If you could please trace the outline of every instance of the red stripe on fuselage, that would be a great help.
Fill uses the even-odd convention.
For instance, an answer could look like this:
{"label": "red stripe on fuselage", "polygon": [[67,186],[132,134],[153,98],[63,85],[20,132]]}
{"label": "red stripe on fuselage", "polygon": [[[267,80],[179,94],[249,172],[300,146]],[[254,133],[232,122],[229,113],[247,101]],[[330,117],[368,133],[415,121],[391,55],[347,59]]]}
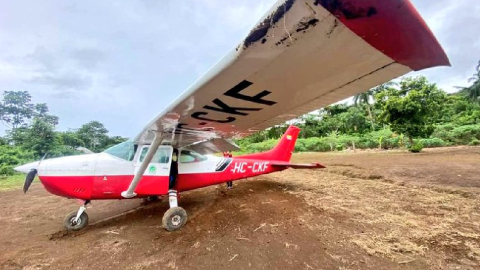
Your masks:
{"label": "red stripe on fuselage", "polygon": [[419,70],[435,66],[444,65],[450,65],[448,58],[435,37],[424,21],[411,3],[407,0],[316,0],[314,5],[321,5],[340,20],[347,27],[371,45],[400,64],[410,67],[413,70]]}
{"label": "red stripe on fuselage", "polygon": [[[76,198],[85,200],[118,199],[123,199],[121,192],[126,191],[134,176],[132,175],[109,175],[105,176],[39,176],[40,180],[48,191],[53,194],[69,198]],[[283,170],[286,169],[271,166],[268,161],[262,160],[253,160],[234,158],[232,162],[223,172],[179,174],[176,187],[178,191],[185,191],[222,183],[246,178]],[[168,193],[168,176],[144,176],[135,190],[137,197],[143,197],[157,195],[164,195]]]}

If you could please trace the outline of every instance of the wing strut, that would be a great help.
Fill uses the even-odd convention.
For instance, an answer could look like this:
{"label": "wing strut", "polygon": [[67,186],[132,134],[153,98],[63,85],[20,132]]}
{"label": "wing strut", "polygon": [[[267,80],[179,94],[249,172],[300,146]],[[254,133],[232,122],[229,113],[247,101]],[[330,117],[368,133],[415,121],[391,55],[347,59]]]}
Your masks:
{"label": "wing strut", "polygon": [[121,196],[128,199],[131,198],[135,197],[137,195],[134,191],[141,179],[148,165],[151,161],[158,148],[162,142],[164,138],[164,134],[159,132],[155,132],[155,137],[144,159],[134,177],[127,190],[122,192]]}

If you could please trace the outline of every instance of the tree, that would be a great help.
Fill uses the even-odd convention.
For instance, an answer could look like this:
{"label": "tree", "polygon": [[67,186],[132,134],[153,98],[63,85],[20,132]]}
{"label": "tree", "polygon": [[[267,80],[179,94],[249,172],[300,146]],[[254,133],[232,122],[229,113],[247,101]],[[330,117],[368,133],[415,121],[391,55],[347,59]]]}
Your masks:
{"label": "tree", "polygon": [[67,132],[58,132],[59,140],[60,140],[62,145],[69,146],[73,148],[81,147],[85,147],[86,146],[84,141],[80,139],[78,134],[75,132],[69,131],[65,131]]}
{"label": "tree", "polygon": [[105,149],[118,144],[124,142],[128,140],[129,139],[124,137],[118,136],[110,136],[112,137],[108,137],[107,139],[104,147]]}
{"label": "tree", "polygon": [[26,139],[23,144],[23,148],[34,151],[38,157],[42,157],[48,152],[55,148],[55,142],[56,144],[55,137],[54,126],[44,121],[40,118],[34,118],[33,122],[31,126],[26,133]]}
{"label": "tree", "polygon": [[344,133],[349,133],[347,134],[356,133],[364,133],[369,127],[368,122],[363,110],[355,106],[351,106],[346,113],[342,113],[340,116],[341,121],[345,124],[343,129]]}
{"label": "tree", "polygon": [[476,72],[473,76],[469,78],[469,82],[472,82],[472,85],[468,87],[461,88],[461,92],[467,96],[470,100],[475,101],[480,101],[480,60],[476,68]]}
{"label": "tree", "polygon": [[22,146],[28,139],[27,136],[28,138],[29,127],[27,126],[22,126],[15,129],[7,130],[7,134],[6,138],[8,142],[13,144],[14,145]]}
{"label": "tree", "polygon": [[369,90],[363,93],[362,93],[355,95],[353,100],[355,105],[356,106],[363,105],[366,107],[369,119],[371,123],[371,129],[374,130],[375,128],[374,118],[370,102],[370,99],[374,104],[375,100],[375,96],[376,94],[386,90],[393,86],[395,83],[391,82],[387,82]]}
{"label": "tree", "polygon": [[89,148],[93,151],[100,151],[105,149],[107,143],[108,135],[107,137],[108,131],[103,124],[97,121],[92,121],[88,123],[81,126],[77,131],[78,138],[82,140],[85,144],[85,147]]}
{"label": "tree", "polygon": [[373,131],[374,129],[374,122],[370,104],[370,99],[373,99],[375,94],[374,90],[372,89],[369,90],[363,93],[358,94],[354,96],[354,103],[356,106],[361,105],[365,105],[366,108],[368,113],[369,119],[371,123],[371,127]]}
{"label": "tree", "polygon": [[31,119],[34,114],[34,106],[31,102],[31,95],[26,91],[5,91],[3,95],[3,100],[0,106],[0,120],[10,126],[14,130],[20,126],[26,123],[27,119]]}
{"label": "tree", "polygon": [[390,88],[377,94],[376,98],[383,112],[379,115],[379,120],[386,124],[390,124],[391,129],[395,132],[406,135],[409,139],[411,145],[413,145],[413,138],[418,137],[428,137],[434,132],[434,125],[437,121],[439,112],[446,97],[445,93],[437,88],[434,83],[429,83],[425,77],[417,77],[415,78],[404,78],[400,83],[400,89]]}
{"label": "tree", "polygon": [[35,117],[40,119],[47,123],[48,123],[54,126],[58,125],[59,121],[59,118],[56,116],[48,114],[49,110],[49,109],[46,103],[39,103],[34,105],[34,115]]}

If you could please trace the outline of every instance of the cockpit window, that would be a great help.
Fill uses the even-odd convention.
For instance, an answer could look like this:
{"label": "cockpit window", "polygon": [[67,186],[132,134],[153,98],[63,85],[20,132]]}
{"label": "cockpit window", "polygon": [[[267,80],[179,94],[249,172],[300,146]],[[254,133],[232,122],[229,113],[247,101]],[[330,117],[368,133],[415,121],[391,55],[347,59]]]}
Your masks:
{"label": "cockpit window", "polygon": [[135,148],[136,148],[133,142],[131,141],[126,141],[124,142],[116,145],[109,148],[102,152],[128,161],[132,161],[134,157],[135,153]]}
{"label": "cockpit window", "polygon": [[180,158],[180,162],[182,163],[186,163],[199,162],[203,161],[207,159],[206,157],[200,154],[190,150],[182,150],[181,153]]}

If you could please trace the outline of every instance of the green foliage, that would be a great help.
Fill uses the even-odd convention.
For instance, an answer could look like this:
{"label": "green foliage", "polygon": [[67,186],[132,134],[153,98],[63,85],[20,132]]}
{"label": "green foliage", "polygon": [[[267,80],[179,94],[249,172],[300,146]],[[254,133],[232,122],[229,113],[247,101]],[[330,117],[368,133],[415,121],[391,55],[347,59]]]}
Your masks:
{"label": "green foliage", "polygon": [[88,123],[81,126],[76,133],[77,133],[78,138],[82,140],[85,144],[85,146],[95,152],[100,152],[106,149],[108,137],[108,131],[103,124],[97,121],[92,121]]}
{"label": "green foliage", "polygon": [[45,156],[48,158],[52,157],[81,154],[83,153],[75,149],[81,147],[86,147],[98,152],[126,140],[126,138],[116,136],[108,137],[108,131],[103,124],[97,121],[92,121],[82,126],[76,131],[59,132],[54,130],[59,121],[59,117],[49,114],[48,105],[44,103],[34,104],[31,101],[31,95],[26,91],[5,91],[3,95],[3,99],[0,105],[0,121],[5,124],[11,127],[4,138],[0,137],[0,174],[9,175],[13,173],[13,167],[33,160],[37,160]]}
{"label": "green foliage", "polygon": [[59,140],[61,145],[70,146],[71,148],[84,147],[85,147],[85,142],[79,138],[78,134],[76,132],[68,131],[66,132],[57,132],[58,140]]}
{"label": "green foliage", "polygon": [[474,146],[479,146],[480,144],[480,140],[476,139],[473,139],[469,144],[469,145]]}
{"label": "green foliage", "polygon": [[35,104],[34,109],[34,114],[35,118],[40,120],[53,126],[54,126],[58,125],[59,121],[59,118],[56,116],[48,114],[49,109],[46,103],[38,103],[40,104]]}
{"label": "green foliage", "polygon": [[381,123],[389,125],[392,130],[400,134],[404,134],[411,140],[415,137],[429,137],[435,129],[434,124],[439,120],[438,112],[446,98],[445,93],[437,88],[436,85],[428,82],[425,77],[419,77],[415,78],[404,78],[400,83],[400,89],[390,88],[376,95],[378,101],[378,105],[382,110],[379,119]]}
{"label": "green foliage", "polygon": [[433,136],[441,139],[448,144],[455,145],[466,145],[470,143],[474,139],[480,140],[480,124],[473,125],[469,125],[457,126],[453,124],[449,123],[450,124],[441,125],[437,126]]}
{"label": "green foliage", "polygon": [[420,139],[419,141],[423,146],[423,147],[427,148],[440,147],[447,146],[446,142],[443,140],[442,139],[433,137],[434,138]]}
{"label": "green foliage", "polygon": [[11,175],[14,173],[13,168],[17,165],[26,163],[35,159],[34,153],[25,150],[18,146],[0,145],[0,175]]}
{"label": "green foliage", "polygon": [[415,141],[412,146],[411,144],[408,149],[409,149],[409,151],[413,153],[417,153],[421,152],[421,151],[423,148],[424,147],[421,141]]}
{"label": "green foliage", "polygon": [[462,88],[461,93],[465,95],[466,97],[472,101],[476,102],[480,102],[480,60],[476,68],[476,72],[469,80],[472,84],[472,85],[468,87]]}
{"label": "green foliage", "polygon": [[3,94],[3,100],[0,106],[0,120],[5,123],[9,125],[14,129],[26,123],[27,119],[29,119],[33,116],[34,110],[34,106],[31,102],[31,95],[26,91],[5,91]]}
{"label": "green foliage", "polygon": [[31,126],[26,133],[26,137],[24,142],[22,146],[23,148],[31,150],[35,152],[37,157],[42,157],[48,152],[54,148],[56,142],[55,137],[54,126],[49,123],[45,122],[44,119],[39,118],[35,118]]}

